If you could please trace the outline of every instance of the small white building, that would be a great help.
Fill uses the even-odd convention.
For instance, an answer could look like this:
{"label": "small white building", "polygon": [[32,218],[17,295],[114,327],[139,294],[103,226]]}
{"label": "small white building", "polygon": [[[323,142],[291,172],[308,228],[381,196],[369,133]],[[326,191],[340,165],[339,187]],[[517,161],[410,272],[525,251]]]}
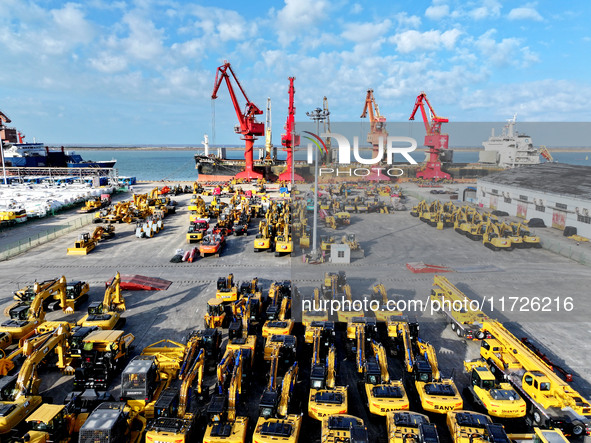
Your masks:
{"label": "small white building", "polygon": [[587,237],[591,237],[591,167],[556,163],[544,163],[503,171],[478,179],[477,186],[477,194],[478,202],[481,207],[499,210],[524,219],[541,218],[547,226],[562,230],[567,226],[577,227],[577,234]]}
{"label": "small white building", "polygon": [[330,256],[330,263],[349,264],[351,261],[351,252],[350,247],[346,244],[338,244],[334,243],[330,245],[331,249]]}

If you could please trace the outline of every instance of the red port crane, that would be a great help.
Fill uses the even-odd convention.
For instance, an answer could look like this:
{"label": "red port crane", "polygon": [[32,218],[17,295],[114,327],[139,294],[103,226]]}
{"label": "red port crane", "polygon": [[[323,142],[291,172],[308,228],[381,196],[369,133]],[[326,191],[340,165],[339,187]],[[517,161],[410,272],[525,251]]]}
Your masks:
{"label": "red port crane", "polygon": [[[380,138],[383,138],[383,146],[386,146],[388,135],[385,127],[386,117],[382,116],[380,113],[378,105],[374,98],[373,89],[368,89],[361,118],[365,118],[369,113],[370,129],[367,135],[367,142],[372,145],[372,158],[376,158],[379,154],[379,142]],[[372,173],[368,176],[368,180],[373,181],[381,181],[379,180],[389,181],[388,176],[379,174],[379,169],[373,168]],[[380,160],[380,163],[383,159],[383,156]]]}
{"label": "red port crane", "polygon": [[[285,132],[282,136],[281,141],[285,151],[287,151],[286,170],[279,175],[278,180],[281,181],[291,181],[292,177],[293,150],[295,146],[298,146],[300,141],[300,136],[294,134],[295,130],[295,113],[296,109],[294,103],[295,90],[294,83],[295,77],[289,77],[289,91],[288,89],[289,99],[288,114],[285,127],[284,126]],[[300,175],[296,174],[294,169],[293,173],[294,181],[303,181],[304,179]]]}
{"label": "red port crane", "polygon": [[[416,176],[423,179],[436,181],[446,179],[452,179],[449,174],[441,170],[441,166],[440,155],[442,151],[448,149],[449,134],[441,134],[441,125],[449,121],[447,118],[439,117],[435,113],[424,92],[421,92],[416,100],[415,105],[409,120],[413,120],[418,109],[420,108],[426,131],[424,145],[429,148],[428,159],[424,167],[417,172]],[[427,104],[431,117],[430,122],[425,109],[425,103]]]}
{"label": "red port crane", "polygon": [[[256,115],[260,115],[264,113],[256,105],[249,100],[247,95],[236,76],[229,62],[225,61],[223,65],[217,68],[214,87],[212,95],[212,99],[216,99],[219,88],[224,80],[227,86],[240,124],[235,127],[235,132],[241,134],[245,143],[245,170],[237,174],[236,178],[254,179],[263,178],[262,174],[253,170],[253,147],[255,136],[260,136],[264,135],[264,123],[256,122]],[[245,110],[242,112],[231,82],[230,73],[236,83],[246,101]]]}

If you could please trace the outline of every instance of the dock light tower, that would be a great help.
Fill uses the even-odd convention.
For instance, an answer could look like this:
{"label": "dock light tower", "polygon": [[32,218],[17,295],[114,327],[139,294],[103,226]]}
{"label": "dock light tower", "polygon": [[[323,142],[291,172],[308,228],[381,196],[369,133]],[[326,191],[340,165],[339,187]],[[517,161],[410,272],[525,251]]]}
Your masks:
{"label": "dock light tower", "polygon": [[[315,154],[314,185],[314,201],[313,224],[313,234],[312,251],[315,252],[317,248],[317,229],[318,207],[318,150],[314,149]],[[311,111],[305,113],[311,120],[316,122],[316,133],[318,136],[320,122],[324,122],[328,117],[330,113],[327,109],[317,108]]]}

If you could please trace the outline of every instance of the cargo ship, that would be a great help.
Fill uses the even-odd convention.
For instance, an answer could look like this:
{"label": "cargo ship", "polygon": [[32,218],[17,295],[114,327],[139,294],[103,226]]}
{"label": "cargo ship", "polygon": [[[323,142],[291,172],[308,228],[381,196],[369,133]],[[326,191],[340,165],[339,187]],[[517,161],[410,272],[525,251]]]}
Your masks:
{"label": "cargo ship", "polygon": [[5,167],[25,168],[50,167],[91,168],[109,169],[114,167],[116,163],[116,159],[105,161],[98,161],[84,160],[82,156],[73,151],[66,151],[64,147],[58,148],[50,148],[41,143],[34,142],[30,143],[24,141],[25,136],[14,128],[4,126],[4,123],[10,123],[11,121],[5,114],[0,111],[0,136],[2,141],[3,161]]}
{"label": "cargo ship", "polygon": [[[213,149],[209,147],[207,135],[202,143],[205,152],[195,154],[194,157],[198,174],[197,182],[219,182],[231,180],[237,174],[245,169],[245,159],[227,159],[227,148],[221,147],[213,148],[215,153],[209,152]],[[441,156],[442,170],[448,173],[455,179],[476,179],[506,169],[496,162],[482,163],[453,163],[453,150],[448,150]],[[264,155],[260,155],[260,160],[254,160],[254,170],[262,174],[267,181],[274,181],[280,173],[286,169],[285,161],[277,160],[274,154],[270,160],[264,160]],[[366,164],[352,163],[348,165],[337,165],[329,161],[321,161],[322,168],[332,168],[339,171],[338,177],[343,178],[347,175],[345,170],[369,168]],[[392,165],[383,165],[383,168],[398,168],[403,171],[403,178],[414,178],[422,166],[400,162],[396,162]],[[314,166],[302,161],[295,161],[295,167],[296,173],[303,177],[306,181],[313,180]],[[334,172],[335,179],[338,174]],[[364,178],[360,174],[359,179]]]}

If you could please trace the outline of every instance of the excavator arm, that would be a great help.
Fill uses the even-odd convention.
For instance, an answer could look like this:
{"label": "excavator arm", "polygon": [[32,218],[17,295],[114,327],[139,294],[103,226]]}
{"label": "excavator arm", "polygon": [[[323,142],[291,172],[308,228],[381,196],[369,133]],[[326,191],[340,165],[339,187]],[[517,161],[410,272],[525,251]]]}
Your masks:
{"label": "excavator arm", "polygon": [[50,297],[56,292],[60,295],[60,305],[65,312],[70,312],[66,305],[66,286],[67,282],[65,276],[62,277],[43,289],[39,289],[41,288],[37,282],[34,286],[35,297],[32,302],[29,311],[29,319],[34,320],[32,319],[44,320],[45,314],[43,307],[43,302]]}
{"label": "excavator arm", "polygon": [[227,377],[231,363],[233,363],[234,353],[233,349],[227,349],[224,355],[218,364],[217,369],[217,374],[218,386],[219,394],[222,394]]}
{"label": "excavator arm", "polygon": [[298,363],[296,360],[290,368],[286,373],[284,377],[282,382],[282,386],[279,403],[277,409],[277,413],[279,417],[286,417],[288,413],[289,401],[295,385],[297,381],[298,367]]}
{"label": "excavator arm", "polygon": [[66,350],[65,348],[70,331],[69,325],[65,323],[58,327],[55,331],[48,336],[44,343],[28,356],[19,371],[16,383],[16,391],[15,400],[23,396],[32,395],[36,395],[39,381],[37,377],[37,367],[47,356],[51,351],[57,348],[58,354],[58,367],[65,368],[66,364],[65,360]]}
{"label": "excavator arm", "polygon": [[326,384],[327,388],[332,389],[335,387],[336,383],[336,349],[333,343],[329,349],[327,360],[327,373]]}
{"label": "excavator arm", "polygon": [[204,350],[201,349],[191,369],[188,374],[184,379],[181,385],[180,392],[180,396],[178,410],[178,418],[184,418],[189,402],[189,393],[195,377],[198,377],[197,386],[197,391],[200,395],[202,392],[202,384],[204,361]]}
{"label": "excavator arm", "polygon": [[386,355],[385,350],[382,344],[372,341],[372,348],[375,356],[380,367],[381,374],[381,378],[383,383],[388,383],[390,380],[388,369],[387,359]]}
{"label": "excavator arm", "polygon": [[412,373],[414,369],[414,357],[410,335],[409,325],[405,322],[400,322],[398,325],[398,334],[402,339],[404,347],[405,353],[405,362],[406,368],[408,373]]}
{"label": "excavator arm", "polygon": [[356,356],[357,369],[358,373],[363,373],[365,364],[365,324],[356,325],[356,345],[357,349]]}
{"label": "excavator arm", "polygon": [[235,360],[235,364],[233,374],[228,392],[228,406],[227,413],[228,421],[234,422],[236,418],[236,407],[238,399],[238,395],[241,391],[242,369],[242,352],[241,350],[237,352]]}
{"label": "excavator arm", "polygon": [[103,309],[111,310],[111,309],[116,311],[121,312],[126,310],[125,301],[122,295],[120,287],[121,279],[120,274],[118,271],[116,275],[111,282],[107,287],[105,291],[103,302]]}
{"label": "excavator arm", "polygon": [[427,360],[431,366],[433,379],[435,381],[441,381],[441,375],[438,368],[438,363],[435,349],[430,343],[422,341],[421,339],[417,338],[417,344],[421,353]]}

